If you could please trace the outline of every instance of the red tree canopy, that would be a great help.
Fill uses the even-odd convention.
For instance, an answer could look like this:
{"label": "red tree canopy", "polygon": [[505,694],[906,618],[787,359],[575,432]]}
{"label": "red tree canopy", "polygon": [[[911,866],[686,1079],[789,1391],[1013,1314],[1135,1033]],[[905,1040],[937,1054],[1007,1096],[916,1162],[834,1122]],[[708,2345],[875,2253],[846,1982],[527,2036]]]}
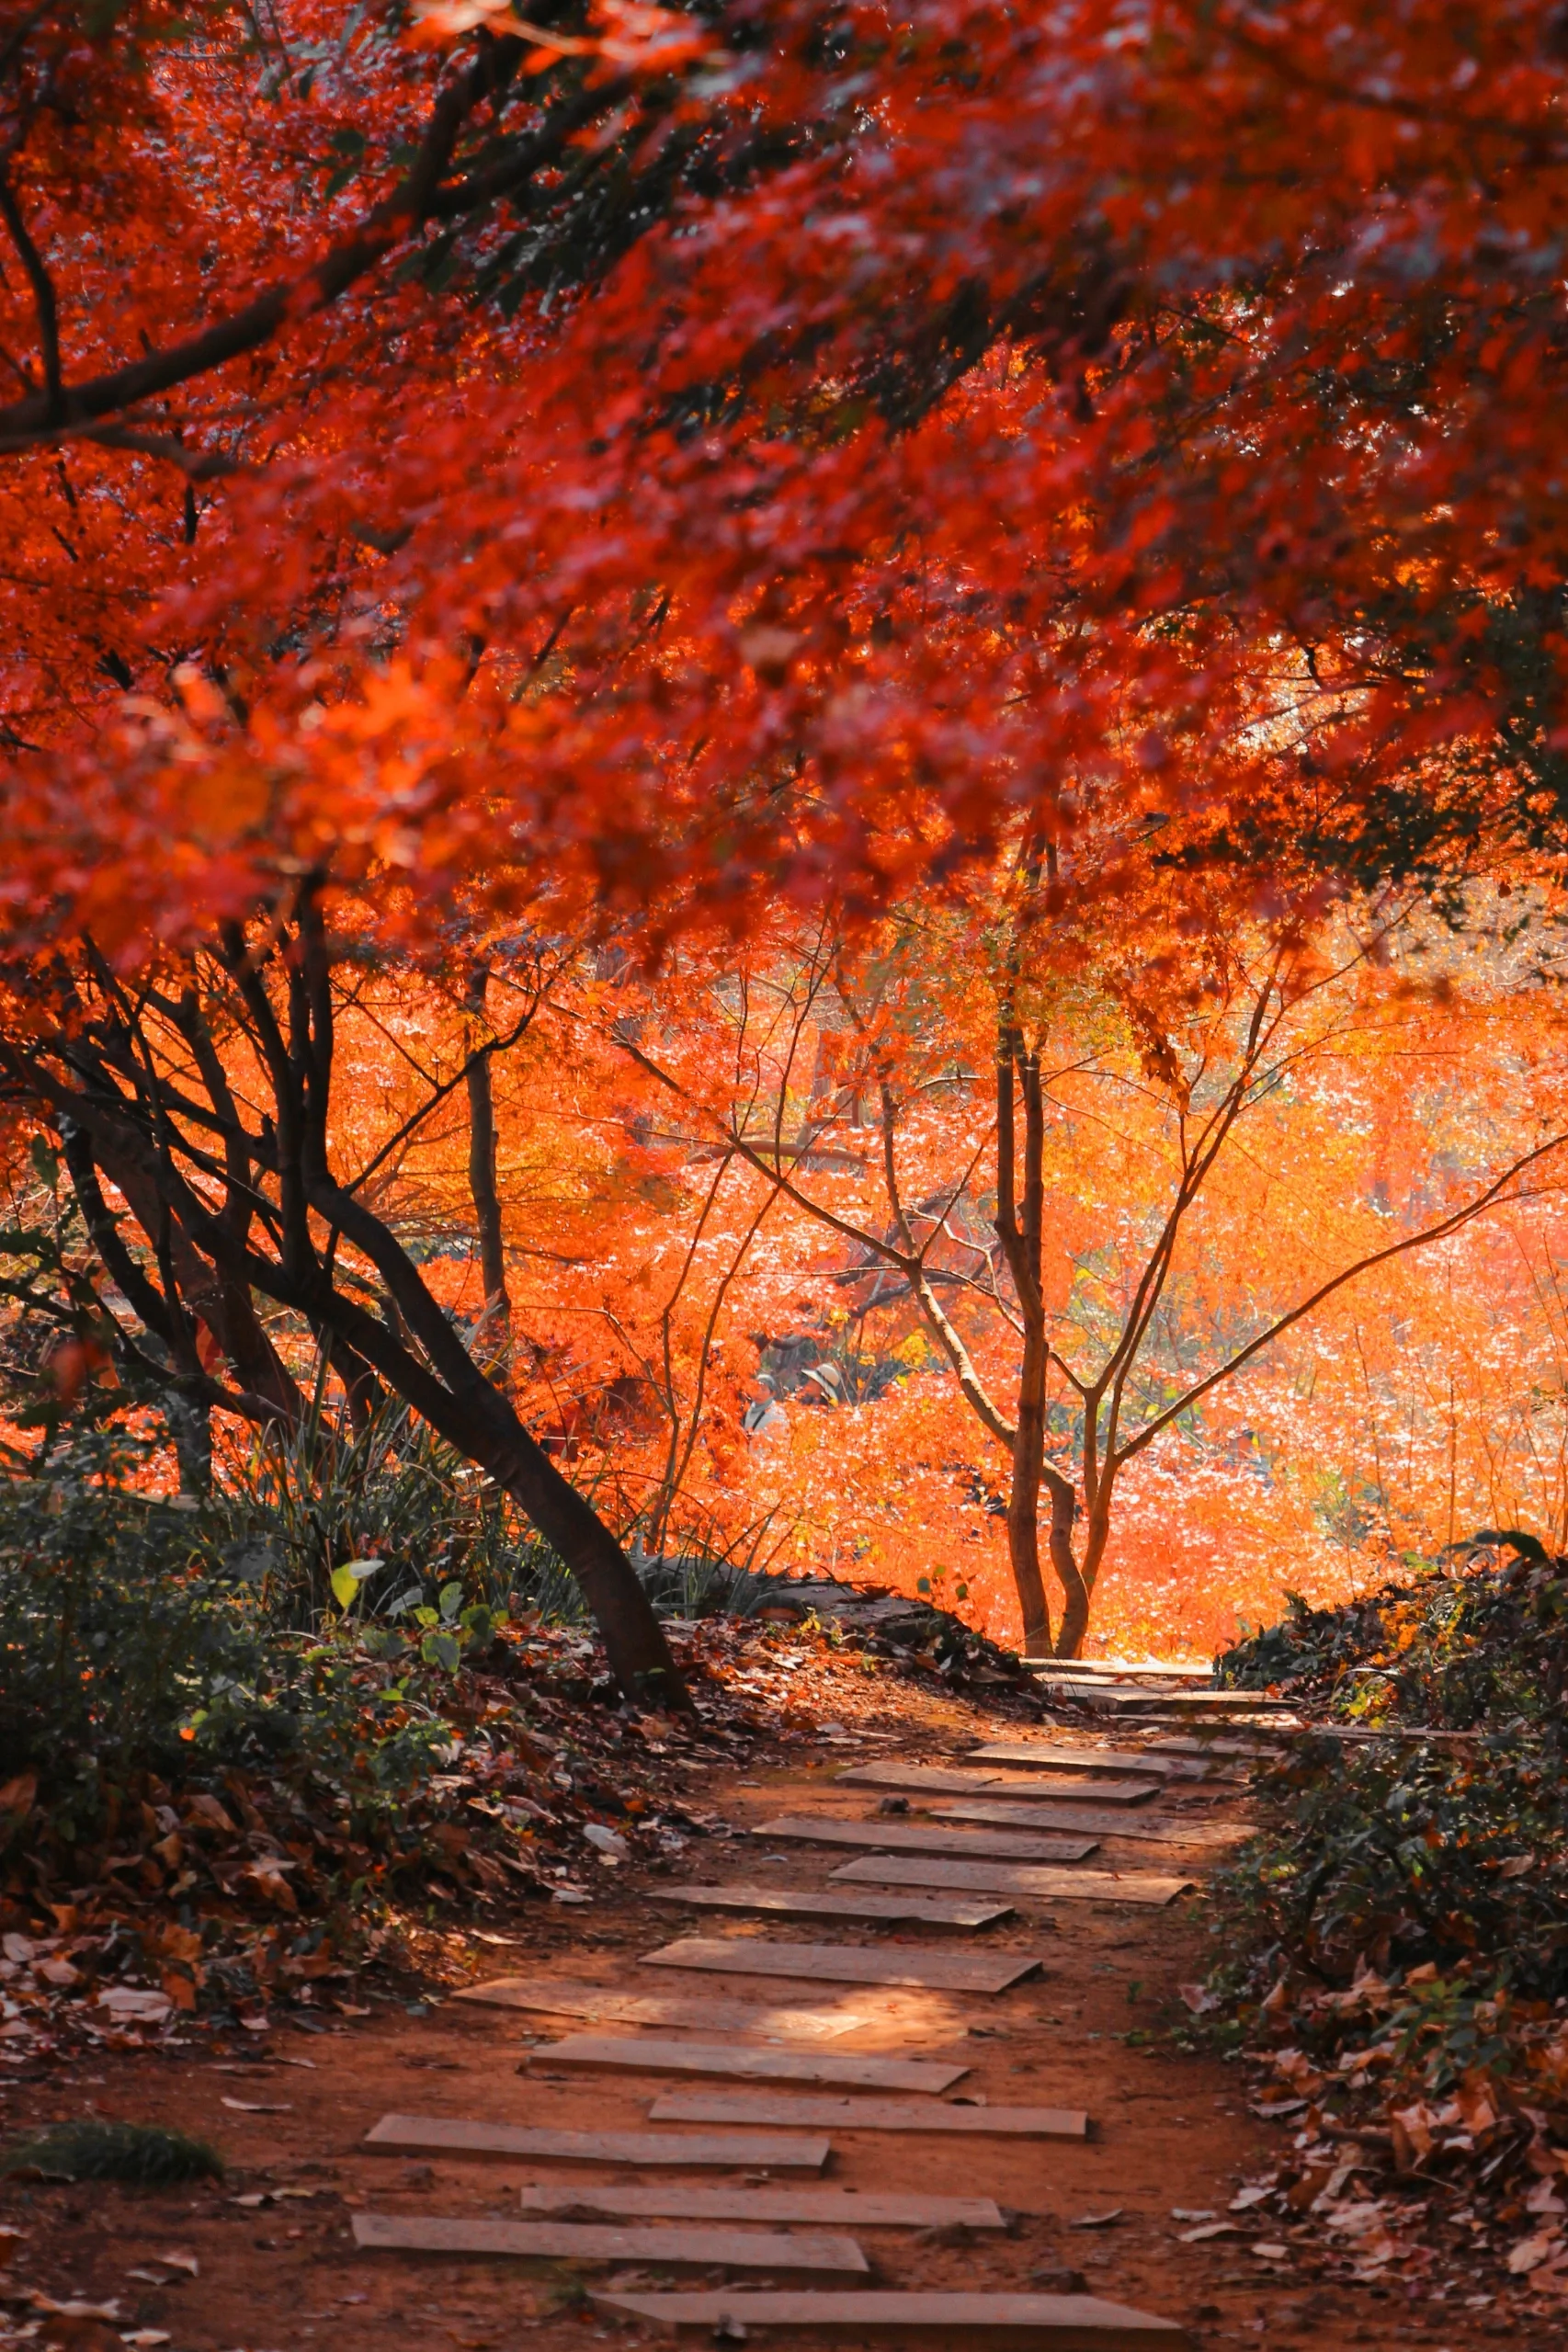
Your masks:
{"label": "red tree canopy", "polygon": [[826,8],[810,0],[663,12],[618,0],[571,0],[521,16],[492,0],[340,12],[290,0],[259,17],[222,6],[27,9],[16,0],[1,35],[0,346],[17,389],[2,410],[12,886],[17,925],[89,921],[110,940],[248,901],[280,858],[393,866],[436,894],[482,867],[501,896],[574,874],[624,901],[677,883],[733,913],[758,885],[865,893],[986,843],[1018,815],[1065,836],[1088,805],[1185,821],[1184,855],[1278,858],[1280,835],[1352,871],[1449,857],[1490,824],[1554,844],[1562,793],[1562,364],[1568,33],[1557,6],[1289,0],[1267,11],[1168,0],[1002,9],[968,0]]}

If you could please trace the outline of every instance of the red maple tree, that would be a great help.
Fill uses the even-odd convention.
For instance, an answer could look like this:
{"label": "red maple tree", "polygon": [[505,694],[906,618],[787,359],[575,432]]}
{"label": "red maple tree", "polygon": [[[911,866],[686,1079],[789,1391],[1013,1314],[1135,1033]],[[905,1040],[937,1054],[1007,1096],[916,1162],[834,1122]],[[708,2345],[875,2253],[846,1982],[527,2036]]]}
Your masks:
{"label": "red maple tree", "polygon": [[385,944],[426,941],[463,890],[503,910],[635,909],[656,941],[703,907],[738,926],[763,891],[858,908],[992,849],[1022,812],[1047,844],[1096,819],[1142,829],[1179,817],[1182,855],[1289,896],[1400,867],[1449,872],[1498,835],[1556,852],[1562,786],[1560,260],[1568,179],[1562,11],[1533,0],[1476,15],[1446,0],[1392,8],[1153,5],[644,7],[625,0],[369,9],[20,6],[0,17],[0,350],[17,387],[0,412],[12,1074],[24,1096],[82,997],[175,951],[248,987],[252,961],[289,997],[349,891]]}

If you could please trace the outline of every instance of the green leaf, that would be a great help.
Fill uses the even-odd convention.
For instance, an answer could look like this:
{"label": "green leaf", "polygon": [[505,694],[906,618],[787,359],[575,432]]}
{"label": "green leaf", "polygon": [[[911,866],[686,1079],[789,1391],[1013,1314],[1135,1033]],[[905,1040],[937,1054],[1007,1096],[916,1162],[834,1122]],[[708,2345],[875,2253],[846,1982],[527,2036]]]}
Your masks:
{"label": "green leaf", "polygon": [[421,1647],[421,1656],[427,1665],[438,1665],[455,1674],[460,1665],[461,1646],[457,1637],[446,1631],[434,1631],[426,1634]]}
{"label": "green leaf", "polygon": [[441,1618],[449,1623],[455,1621],[462,1607],[463,1594],[461,1584],[451,1582],[443,1587],[439,1594],[439,1606]]}

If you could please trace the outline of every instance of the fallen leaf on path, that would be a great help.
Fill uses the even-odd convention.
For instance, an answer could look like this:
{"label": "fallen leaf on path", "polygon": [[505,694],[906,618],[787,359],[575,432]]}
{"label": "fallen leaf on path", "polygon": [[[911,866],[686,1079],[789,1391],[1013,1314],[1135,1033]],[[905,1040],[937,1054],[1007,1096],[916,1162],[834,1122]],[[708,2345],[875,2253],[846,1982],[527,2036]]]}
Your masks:
{"label": "fallen leaf on path", "polygon": [[1510,2249],[1506,2258],[1506,2267],[1510,2274],[1517,2276],[1527,2275],[1538,2268],[1562,2248],[1562,2239],[1556,2232],[1538,2233],[1517,2241]]}
{"label": "fallen leaf on path", "polygon": [[1068,2226],[1077,2229],[1092,2229],[1110,2226],[1122,2217],[1125,2208],[1119,2207],[1102,2211],[1084,2214],[1070,2221]]}
{"label": "fallen leaf on path", "polygon": [[1172,2208],[1170,2217],[1183,2222],[1196,2223],[1212,2221],[1218,2217],[1214,2209],[1196,2209]]}
{"label": "fallen leaf on path", "polygon": [[1180,2242],[1187,2244],[1198,2243],[1222,2236],[1240,2234],[1237,2224],[1229,2221],[1216,2221],[1184,2231],[1180,2234]]}
{"label": "fallen leaf on path", "polygon": [[285,2103],[262,2103],[239,2100],[225,2096],[221,2098],[221,2104],[231,2110],[255,2114],[284,2114],[293,2112],[291,2105]]}
{"label": "fallen leaf on path", "polygon": [[174,2004],[164,1992],[124,1985],[112,1985],[98,1994],[97,2006],[108,2011],[116,2020],[131,2020],[157,2023],[165,2022],[173,2013]]}

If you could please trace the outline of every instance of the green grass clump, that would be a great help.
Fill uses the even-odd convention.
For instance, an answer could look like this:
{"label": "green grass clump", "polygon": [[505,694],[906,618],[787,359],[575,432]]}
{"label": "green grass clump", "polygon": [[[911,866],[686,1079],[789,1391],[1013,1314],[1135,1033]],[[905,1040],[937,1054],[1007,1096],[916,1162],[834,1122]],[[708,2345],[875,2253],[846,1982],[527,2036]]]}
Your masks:
{"label": "green grass clump", "polygon": [[160,2186],[222,2176],[222,2159],[210,2144],[177,2130],[160,2126],[86,2119],[46,2127],[16,2142],[0,2156],[0,2175],[30,2176],[62,2181],[112,2180],[144,2186]]}

